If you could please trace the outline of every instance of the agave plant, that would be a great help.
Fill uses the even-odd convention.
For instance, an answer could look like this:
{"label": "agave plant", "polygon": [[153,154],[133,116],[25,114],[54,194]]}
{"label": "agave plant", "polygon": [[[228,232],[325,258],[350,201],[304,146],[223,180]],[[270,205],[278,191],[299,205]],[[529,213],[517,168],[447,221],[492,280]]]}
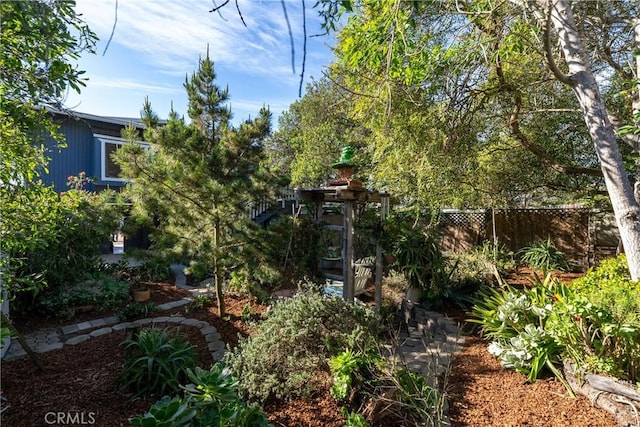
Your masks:
{"label": "agave plant", "polygon": [[549,237],[546,241],[540,241],[534,242],[531,246],[523,248],[521,251],[522,254],[521,261],[534,269],[540,270],[545,274],[551,270],[569,271],[570,267],[563,252],[557,249]]}
{"label": "agave plant", "polygon": [[176,397],[172,399],[168,396],[164,396],[161,400],[152,405],[148,412],[141,416],[131,418],[130,421],[133,426],[148,427],[174,427],[191,426],[194,418],[197,414],[196,409],[189,407],[189,404]]}
{"label": "agave plant", "polygon": [[170,334],[167,329],[145,328],[140,331],[137,339],[130,339],[123,342],[126,352],[130,354],[118,379],[119,384],[124,388],[133,392],[133,398],[154,393],[162,395],[179,391],[179,385],[186,377],[187,369],[195,366],[197,354],[195,348],[185,339],[175,334]]}

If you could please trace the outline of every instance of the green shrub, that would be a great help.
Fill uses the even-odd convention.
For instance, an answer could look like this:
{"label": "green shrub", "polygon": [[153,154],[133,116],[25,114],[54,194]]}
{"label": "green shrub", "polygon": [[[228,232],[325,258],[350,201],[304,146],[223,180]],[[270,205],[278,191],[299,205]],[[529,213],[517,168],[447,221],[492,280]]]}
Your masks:
{"label": "green shrub", "polygon": [[122,196],[112,191],[106,191],[99,193],[91,193],[81,190],[73,189],[49,201],[48,216],[45,221],[50,229],[48,234],[40,234],[41,230],[34,226],[30,232],[36,235],[28,237],[35,243],[28,247],[17,246],[5,245],[4,249],[12,262],[8,267],[11,274],[4,274],[12,298],[22,290],[41,290],[48,288],[54,290],[60,286],[70,285],[99,270],[101,264],[99,248],[102,242],[108,239],[112,232],[117,229],[119,222],[125,210]]}
{"label": "green shrub", "polygon": [[142,416],[130,418],[130,421],[133,426],[148,427],[176,427],[189,426],[193,425],[193,419],[197,414],[197,409],[188,406],[190,405],[182,400],[178,397],[171,398],[165,395],[162,399],[153,404],[148,412]]}
{"label": "green shrub", "polygon": [[333,357],[330,362],[330,367],[333,374],[333,384],[330,393],[343,405],[343,414],[346,418],[346,423],[355,422],[365,421],[363,417],[357,417],[356,414],[384,400],[384,409],[371,422],[384,425],[438,425],[437,420],[441,420],[443,397],[439,392],[428,385],[424,377],[390,362],[380,355],[380,348],[372,341],[368,341],[363,348],[348,348],[338,355]]}
{"label": "green shrub", "polygon": [[521,261],[533,269],[540,270],[545,274],[550,270],[570,271],[570,267],[563,252],[557,249],[549,237],[546,241],[543,240],[535,242],[531,245],[522,249],[521,252]]}
{"label": "green shrub", "polygon": [[208,307],[212,307],[216,305],[215,300],[211,296],[205,295],[198,295],[193,298],[193,300],[186,305],[184,309],[185,313],[190,313],[188,312],[203,309]]}
{"label": "green shrub", "polygon": [[503,246],[496,247],[492,242],[487,240],[480,246],[475,246],[467,251],[452,253],[448,253],[447,257],[457,263],[457,270],[454,276],[456,280],[475,279],[484,279],[486,276],[494,274],[494,267],[501,274],[507,271],[514,269],[516,265],[513,252],[510,251]]}
{"label": "green shrub", "polygon": [[607,373],[636,382],[640,376],[640,284],[630,280],[624,255],[616,259],[603,262],[599,268],[590,270],[583,278],[575,280],[569,287],[549,277],[543,282],[538,280],[534,287],[521,291],[510,288],[485,291],[473,311],[475,321],[481,324],[487,338],[492,340],[488,350],[500,359],[503,365],[527,375],[530,381],[535,380],[545,366],[562,379],[554,367],[563,359],[570,359],[586,371]]}
{"label": "green shrub", "polygon": [[157,304],[153,303],[149,303],[131,302],[125,306],[123,310],[119,314],[119,318],[122,320],[130,320],[142,317],[147,317],[151,313],[158,310]]}
{"label": "green shrub", "polygon": [[572,283],[571,292],[558,299],[549,322],[550,328],[556,339],[566,345],[569,357],[588,371],[604,372],[633,381],[640,380],[640,283],[631,281],[625,255],[602,262],[598,268],[589,270],[584,277],[576,280]]}
{"label": "green shrub", "polygon": [[369,347],[363,351],[347,349],[330,359],[329,366],[333,375],[333,384],[330,390],[333,397],[339,401],[344,400],[352,393],[352,385],[354,382],[360,384],[366,382],[370,383],[375,381],[377,366],[383,362],[383,360],[375,348]]}
{"label": "green shrub", "polygon": [[225,367],[220,362],[212,366],[210,370],[205,370],[199,367],[187,370],[187,377],[192,382],[180,388],[185,390],[185,396],[187,396],[197,404],[202,404],[212,402],[219,404],[231,402],[237,400],[237,388],[238,382],[232,376],[231,370]]}
{"label": "green shrub", "polygon": [[521,291],[507,286],[503,291],[490,288],[483,291],[472,311],[474,317],[471,321],[481,324],[485,337],[492,340],[488,348],[489,352],[498,358],[503,366],[526,375],[528,380],[532,382],[539,378],[544,368],[549,369],[565,386],[569,392],[573,394],[557,366],[561,361],[566,347],[555,339],[552,333],[545,328],[549,315],[554,309],[553,303],[558,296],[568,293],[566,286],[548,275],[544,282],[538,280],[533,287]]}
{"label": "green shrub", "polygon": [[291,298],[280,301],[275,304],[265,320],[257,326],[257,330],[255,334],[241,341],[235,349],[227,354],[228,365],[240,380],[239,389],[244,396],[251,400],[263,401],[270,397],[286,399],[301,396],[307,396],[319,387],[318,371],[328,372],[328,359],[344,349],[353,330],[359,328],[363,329],[362,340],[379,332],[379,324],[376,314],[368,308],[347,303],[341,298],[328,296],[309,291],[304,291]]}
{"label": "green shrub", "polygon": [[110,277],[101,274],[101,277],[87,280],[70,285],[64,285],[51,289],[47,290],[40,294],[36,300],[34,308],[46,315],[51,315],[62,318],[72,318],[75,314],[75,309],[80,306],[94,305],[100,311],[110,310],[120,306],[126,301],[130,300],[129,290],[127,284],[121,281],[117,281]]}
{"label": "green shrub", "polygon": [[128,260],[124,259],[116,264],[110,264],[103,267],[104,270],[115,277],[132,285],[142,282],[160,282],[168,280],[172,277],[171,271],[167,263],[158,258],[150,257],[145,253],[146,259],[142,264],[134,267],[130,266]]}
{"label": "green shrub", "polygon": [[154,393],[162,395],[166,393],[176,393],[179,389],[179,385],[185,381],[187,369],[195,366],[197,354],[195,349],[188,341],[176,334],[171,334],[167,329],[145,328],[140,331],[137,339],[126,340],[122,344],[129,355],[118,378],[118,382],[122,388],[133,392],[133,398]]}
{"label": "green shrub", "polygon": [[597,268],[591,269],[581,278],[574,280],[572,285],[578,293],[584,296],[593,304],[601,307],[609,313],[617,323],[640,323],[640,283],[632,281],[629,272],[626,256],[623,254],[615,258],[603,261]]}
{"label": "green shrub", "polygon": [[395,258],[395,265],[398,270],[405,274],[411,285],[425,289],[434,288],[434,281],[438,278],[439,270],[445,267],[444,257],[438,246],[435,238],[418,229],[407,227],[401,229],[395,239],[393,240],[392,253]]}
{"label": "green shrub", "polygon": [[187,370],[187,376],[191,382],[183,387],[185,394],[185,400],[193,407],[198,410],[193,425],[206,427],[214,425],[244,427],[260,427],[269,425],[266,416],[257,405],[247,405],[239,399],[237,389],[238,381],[233,378],[230,370],[220,363],[215,363],[209,371],[197,367],[193,370]]}
{"label": "green shrub", "polygon": [[366,420],[364,416],[358,413],[348,412],[345,411],[344,415],[345,417],[345,427],[369,427],[370,425]]}

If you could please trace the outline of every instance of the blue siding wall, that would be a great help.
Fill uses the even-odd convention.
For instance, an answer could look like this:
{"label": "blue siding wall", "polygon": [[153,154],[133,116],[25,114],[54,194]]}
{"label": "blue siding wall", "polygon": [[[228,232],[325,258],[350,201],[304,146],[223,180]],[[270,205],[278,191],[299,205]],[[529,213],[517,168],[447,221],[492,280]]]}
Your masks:
{"label": "blue siding wall", "polygon": [[114,180],[101,180],[102,144],[95,134],[107,133],[118,139],[122,124],[114,124],[108,120],[102,123],[97,116],[91,116],[92,120],[70,118],[57,116],[57,121],[60,127],[59,131],[66,139],[66,148],[58,149],[50,137],[48,143],[50,161],[48,165],[49,174],[42,174],[42,179],[45,184],[54,186],[56,192],[63,192],[68,190],[67,181],[69,176],[76,176],[81,172],[85,172],[87,176],[94,178],[95,185],[89,183],[88,190],[110,187],[114,188],[124,186],[125,182]]}
{"label": "blue siding wall", "polygon": [[[89,177],[95,177],[99,176],[99,169],[96,174],[96,166],[94,158],[95,142],[91,131],[87,124],[81,121],[69,120],[65,120],[60,127],[60,133],[65,136],[67,147],[60,149],[53,148],[49,153],[51,159],[48,166],[49,174],[43,174],[42,178],[45,183],[54,185],[55,191],[62,192],[68,190],[67,181],[67,177],[77,175],[83,170]],[[49,147],[53,147],[53,140],[50,141]]]}

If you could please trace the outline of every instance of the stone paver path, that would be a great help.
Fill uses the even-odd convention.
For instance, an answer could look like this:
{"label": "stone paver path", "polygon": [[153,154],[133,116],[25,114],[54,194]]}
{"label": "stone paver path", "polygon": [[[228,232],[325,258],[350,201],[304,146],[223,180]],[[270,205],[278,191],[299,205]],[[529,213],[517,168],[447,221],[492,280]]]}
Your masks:
{"label": "stone paver path", "polygon": [[437,312],[422,310],[418,310],[414,322],[408,322],[407,331],[400,332],[400,344],[397,354],[410,370],[428,377],[441,374],[451,363],[454,354],[460,351],[465,341],[458,324],[451,319]]}
{"label": "stone paver path", "polygon": [[[131,328],[146,326],[153,326],[161,324],[170,324],[188,326],[199,328],[205,340],[214,361],[221,360],[225,353],[226,347],[215,327],[204,321],[177,316],[164,316],[152,318],[144,318],[129,322],[120,320],[117,316],[106,317],[69,325],[56,329],[44,329],[24,336],[25,340],[34,352],[43,353],[62,348],[66,345],[76,345],[93,338],[113,332]],[[26,356],[26,352],[14,336],[10,347],[4,357],[5,360]],[[159,305],[158,310],[167,310],[185,305],[192,301],[192,297],[183,299]]]}
{"label": "stone paver path", "polygon": [[[458,324],[441,313],[425,310],[419,307],[409,307],[405,308],[406,329],[400,332],[398,345],[393,351],[396,360],[410,370],[424,377],[431,387],[440,388],[438,382],[438,376],[450,368],[454,355],[462,349],[465,339]],[[441,420],[436,424],[440,427],[451,426],[450,421],[447,415],[449,406],[446,399],[443,403],[443,415]]]}

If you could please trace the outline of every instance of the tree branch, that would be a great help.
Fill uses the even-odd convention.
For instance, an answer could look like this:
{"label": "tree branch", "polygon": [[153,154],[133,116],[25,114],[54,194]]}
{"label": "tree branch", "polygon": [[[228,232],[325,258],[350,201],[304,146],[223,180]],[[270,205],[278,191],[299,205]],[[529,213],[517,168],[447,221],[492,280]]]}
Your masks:
{"label": "tree branch", "polygon": [[214,4],[215,7],[209,11],[210,13],[217,12],[229,3],[230,0],[225,0],[224,3],[219,6],[215,6],[215,1]]}
{"label": "tree branch", "polygon": [[550,69],[554,76],[561,82],[569,86],[573,85],[571,78],[563,73],[559,68],[554,60],[551,45],[551,13],[553,5],[550,2],[547,15],[544,22],[544,49],[547,61]]}
{"label": "tree branch", "polygon": [[519,119],[522,103],[522,97],[519,91],[507,83],[502,67],[500,56],[498,55],[496,59],[496,74],[499,84],[498,90],[504,91],[512,93],[514,100],[514,105],[508,123],[511,133],[521,145],[535,155],[543,165],[557,172],[569,175],[585,175],[597,177],[601,177],[602,173],[601,169],[596,169],[579,167],[564,165],[556,162],[539,146],[530,141],[522,132],[519,126]]}
{"label": "tree branch", "polygon": [[616,131],[617,136],[630,146],[633,150],[640,150],[640,134],[635,134],[631,133],[625,134],[620,135],[618,131],[622,125],[621,121],[618,118],[608,111],[607,110],[607,115],[612,125]]}
{"label": "tree branch", "polygon": [[299,91],[298,95],[301,99],[302,95],[303,84],[304,78],[306,61],[307,51],[307,38],[306,15],[306,11],[305,0],[301,0],[302,4],[303,32],[303,55],[302,68],[300,76]]}
{"label": "tree branch", "polygon": [[585,175],[597,177],[601,177],[603,172],[599,169],[587,168],[563,165],[556,162],[536,144],[532,143],[522,132],[519,126],[519,115],[522,101],[519,93],[514,93],[514,98],[515,104],[510,117],[508,125],[511,132],[518,142],[538,158],[542,164],[557,172],[569,175]]}

